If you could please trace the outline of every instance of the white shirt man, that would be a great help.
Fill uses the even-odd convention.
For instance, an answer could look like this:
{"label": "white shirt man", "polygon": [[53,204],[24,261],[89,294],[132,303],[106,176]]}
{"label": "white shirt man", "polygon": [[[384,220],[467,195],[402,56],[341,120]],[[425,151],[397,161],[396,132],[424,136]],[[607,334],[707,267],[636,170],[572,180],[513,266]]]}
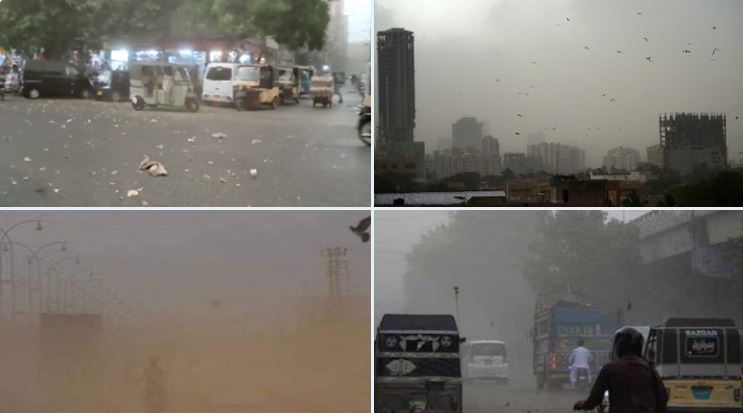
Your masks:
{"label": "white shirt man", "polygon": [[593,356],[589,349],[583,346],[583,342],[579,341],[577,347],[572,352],[569,358],[570,368],[570,381],[571,387],[575,387],[577,379],[577,373],[578,369],[585,369],[587,372],[589,384],[592,381],[590,367],[590,363]]}

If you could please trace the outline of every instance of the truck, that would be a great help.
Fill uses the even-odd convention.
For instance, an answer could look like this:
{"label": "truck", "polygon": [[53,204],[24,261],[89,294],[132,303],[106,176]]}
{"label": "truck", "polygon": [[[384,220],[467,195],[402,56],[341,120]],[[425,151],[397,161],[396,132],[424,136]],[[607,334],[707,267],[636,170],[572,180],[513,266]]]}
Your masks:
{"label": "truck", "polygon": [[386,314],[382,318],[377,329],[375,340],[375,413],[462,413],[462,383],[460,359],[460,344],[464,342],[464,338],[460,336],[455,318],[451,315],[443,314]]}
{"label": "truck", "polygon": [[531,333],[533,348],[533,371],[538,389],[556,390],[564,388],[569,383],[570,371],[569,358],[572,350],[576,348],[579,340],[583,341],[583,345],[593,353],[593,361],[590,367],[592,379],[596,377],[599,370],[610,358],[614,333],[620,325],[619,314],[605,314],[584,297],[576,295],[567,295],[550,300],[542,298],[537,300]]}

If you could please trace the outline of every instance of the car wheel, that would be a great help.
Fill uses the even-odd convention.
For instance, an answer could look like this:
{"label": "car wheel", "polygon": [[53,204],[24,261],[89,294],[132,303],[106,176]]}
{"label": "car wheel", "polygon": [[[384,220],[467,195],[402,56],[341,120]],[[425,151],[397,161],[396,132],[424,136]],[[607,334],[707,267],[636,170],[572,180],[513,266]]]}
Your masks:
{"label": "car wheel", "polygon": [[199,104],[197,100],[195,99],[187,99],[185,103],[187,110],[194,113],[199,111]]}
{"label": "car wheel", "polygon": [[139,111],[140,111],[143,109],[144,109],[145,104],[144,100],[140,97],[136,97],[135,101],[132,102],[132,106],[134,110]]}
{"label": "car wheel", "polygon": [[27,93],[27,97],[31,99],[37,99],[41,97],[41,94],[39,89],[34,87],[32,88],[30,88]]}
{"label": "car wheel", "polygon": [[361,141],[368,146],[371,146],[371,123],[370,119],[363,119],[359,121],[358,130],[358,134]]}

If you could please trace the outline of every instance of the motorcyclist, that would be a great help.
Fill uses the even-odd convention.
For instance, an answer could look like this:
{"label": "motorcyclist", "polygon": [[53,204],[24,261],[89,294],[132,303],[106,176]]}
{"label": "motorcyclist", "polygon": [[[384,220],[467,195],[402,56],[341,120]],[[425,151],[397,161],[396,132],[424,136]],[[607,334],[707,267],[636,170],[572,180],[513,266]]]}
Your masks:
{"label": "motorcyclist", "polygon": [[605,392],[609,391],[609,410],[613,413],[666,413],[668,398],[666,390],[661,378],[650,363],[641,357],[644,340],[642,334],[634,328],[626,327],[617,332],[614,339],[614,351],[618,358],[614,361],[603,366],[587,400],[575,402],[574,410],[593,410],[602,400]]}
{"label": "motorcyclist", "polygon": [[569,357],[570,380],[571,388],[575,388],[579,369],[587,373],[588,382],[590,383],[592,378],[591,377],[590,365],[594,357],[590,350],[587,349],[584,345],[584,340],[578,338],[577,343],[577,347],[574,349]]}

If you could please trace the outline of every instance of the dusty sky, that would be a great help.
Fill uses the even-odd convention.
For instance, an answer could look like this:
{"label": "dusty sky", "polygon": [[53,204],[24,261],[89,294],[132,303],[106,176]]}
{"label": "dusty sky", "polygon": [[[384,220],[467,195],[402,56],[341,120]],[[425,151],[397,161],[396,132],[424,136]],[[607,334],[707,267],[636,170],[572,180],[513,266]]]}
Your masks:
{"label": "dusty sky", "polygon": [[[375,275],[374,279],[375,297],[375,316],[378,320],[382,313],[400,311],[405,298],[403,277],[408,268],[406,256],[425,234],[440,225],[445,224],[449,221],[450,211],[431,210],[429,211],[376,211],[375,216]],[[608,211],[609,218],[627,221],[634,219],[647,211],[628,210],[616,211]],[[521,211],[526,214],[534,214],[534,211]],[[493,233],[498,233],[496,228]],[[480,213],[471,211],[468,213]]]}
{"label": "dusty sky", "polygon": [[402,26],[416,35],[417,140],[426,140],[427,152],[435,149],[439,138],[451,138],[451,124],[463,115],[475,116],[485,123],[486,132],[500,138],[502,151],[525,151],[528,136],[541,131],[547,140],[579,145],[587,149],[587,163],[597,167],[608,149],[622,145],[639,149],[644,157],[646,147],[658,143],[658,114],[665,112],[724,112],[728,114],[728,140],[731,158],[740,158],[743,145],[743,2],[739,0],[541,0],[470,0],[463,2],[416,0],[376,0],[375,5],[375,31]]}
{"label": "dusty sky", "polygon": [[372,17],[371,4],[371,0],[345,0],[345,13],[348,17],[348,38],[349,42],[369,42],[371,34],[371,21]]}
{"label": "dusty sky", "polygon": [[[364,243],[347,228],[369,214],[362,211],[140,211],[1,211],[0,228],[6,228],[23,219],[43,219],[44,231],[34,231],[32,226],[20,227],[12,233],[15,242],[21,242],[32,247],[53,241],[67,241],[71,244],[67,254],[50,247],[45,253],[50,259],[78,254],[83,268],[92,270],[103,277],[106,287],[155,318],[182,317],[188,319],[203,319],[242,316],[280,307],[305,298],[324,298],[328,289],[320,249],[329,246],[347,247],[351,271],[350,290],[357,296],[370,297],[370,244]],[[77,271],[73,261],[65,261],[66,272]],[[221,300],[221,308],[212,308],[212,300]]]}

